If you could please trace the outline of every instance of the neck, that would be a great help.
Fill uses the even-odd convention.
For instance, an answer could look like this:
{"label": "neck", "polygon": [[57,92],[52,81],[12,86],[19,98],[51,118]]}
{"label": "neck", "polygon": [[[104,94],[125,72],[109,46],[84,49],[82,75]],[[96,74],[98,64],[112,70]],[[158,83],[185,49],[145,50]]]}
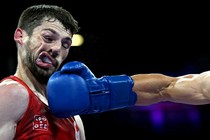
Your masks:
{"label": "neck", "polygon": [[16,76],[25,82],[31,90],[35,92],[39,92],[42,96],[46,97],[46,84],[43,84],[39,83],[32,73],[30,71],[28,68],[24,68],[19,65],[18,65],[17,69],[14,75]]}

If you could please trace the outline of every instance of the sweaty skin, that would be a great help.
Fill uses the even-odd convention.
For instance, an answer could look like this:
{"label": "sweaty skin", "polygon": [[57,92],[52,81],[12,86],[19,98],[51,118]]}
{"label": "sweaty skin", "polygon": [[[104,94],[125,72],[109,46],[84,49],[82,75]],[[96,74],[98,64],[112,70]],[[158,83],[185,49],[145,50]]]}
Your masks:
{"label": "sweaty skin", "polygon": [[152,74],[137,74],[132,76],[134,83],[133,91],[137,94],[138,98],[136,104],[137,105],[148,105],[156,103],[165,101],[169,101],[177,103],[181,103],[193,105],[198,105],[209,104],[210,102],[210,88],[209,84],[210,78],[210,71],[208,71],[198,74],[189,74],[177,77],[173,77],[161,74],[156,73]]}

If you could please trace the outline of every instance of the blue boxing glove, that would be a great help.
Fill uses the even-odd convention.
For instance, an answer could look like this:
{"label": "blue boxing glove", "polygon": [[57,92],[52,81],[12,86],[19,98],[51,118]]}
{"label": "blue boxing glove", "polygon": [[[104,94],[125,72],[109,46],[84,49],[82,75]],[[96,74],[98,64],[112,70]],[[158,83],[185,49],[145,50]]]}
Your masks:
{"label": "blue boxing glove", "polygon": [[80,76],[73,74],[63,74],[59,71],[53,74],[50,78],[47,85],[47,95],[49,107],[51,111],[55,116],[64,118],[76,115],[81,114],[86,111],[86,110],[90,105],[90,99],[89,90],[84,79]]}
{"label": "blue boxing glove", "polygon": [[55,116],[62,117],[68,117],[76,115],[85,114],[89,114],[98,113],[110,110],[114,110],[131,106],[135,104],[137,99],[137,95],[131,90],[134,84],[132,79],[128,76],[124,75],[108,76],[104,76],[100,78],[96,78],[94,75],[86,65],[77,61],[73,61],[75,62],[70,62],[64,65],[61,70],[53,74],[50,78],[47,85],[47,94],[48,98],[49,106],[52,112]]}

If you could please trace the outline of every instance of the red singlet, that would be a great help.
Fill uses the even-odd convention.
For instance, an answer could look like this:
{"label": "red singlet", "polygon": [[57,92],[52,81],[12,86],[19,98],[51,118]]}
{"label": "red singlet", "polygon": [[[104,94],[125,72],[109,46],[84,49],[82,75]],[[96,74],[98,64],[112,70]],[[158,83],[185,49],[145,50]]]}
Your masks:
{"label": "red singlet", "polygon": [[23,81],[18,78],[14,76],[10,76],[3,79],[3,80],[7,79],[11,79],[16,81],[23,85],[28,91],[29,97],[29,102],[28,107],[22,119],[18,122],[15,135],[14,140],[79,140],[79,130],[75,120],[74,117],[66,119],[58,118],[57,118],[50,113],[49,108],[46,104],[43,103]]}

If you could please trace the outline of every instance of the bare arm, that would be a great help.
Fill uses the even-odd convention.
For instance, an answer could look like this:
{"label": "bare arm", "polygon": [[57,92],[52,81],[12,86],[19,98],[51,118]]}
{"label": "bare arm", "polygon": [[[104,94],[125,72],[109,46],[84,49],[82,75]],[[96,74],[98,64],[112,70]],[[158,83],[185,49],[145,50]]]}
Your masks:
{"label": "bare arm", "polygon": [[0,138],[6,140],[12,140],[14,137],[18,120],[21,118],[27,107],[28,101],[28,95],[25,89],[19,86],[14,82],[2,82],[4,83],[0,83],[0,119]]}
{"label": "bare arm", "polygon": [[164,101],[168,101],[187,104],[197,105],[206,104],[210,103],[210,71],[209,71],[198,74],[193,74],[185,75],[178,77],[172,77],[161,74],[143,74],[133,75],[132,77],[134,80],[134,84],[133,91],[137,93],[138,99],[136,105],[148,105]]}

